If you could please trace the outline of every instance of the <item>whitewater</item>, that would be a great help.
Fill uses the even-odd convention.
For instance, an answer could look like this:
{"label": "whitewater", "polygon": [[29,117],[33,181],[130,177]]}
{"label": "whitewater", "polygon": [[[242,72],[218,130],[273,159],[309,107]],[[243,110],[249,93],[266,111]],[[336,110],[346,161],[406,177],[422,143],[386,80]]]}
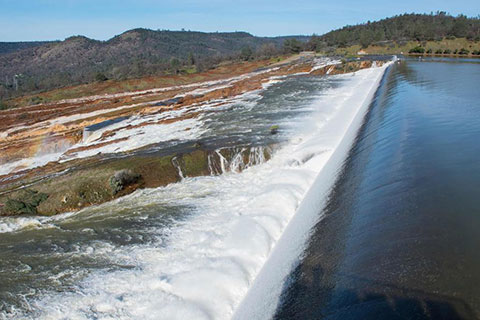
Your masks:
{"label": "whitewater", "polygon": [[308,116],[292,124],[292,136],[277,149],[269,161],[250,167],[239,173],[228,169],[222,175],[191,178],[161,188],[141,190],[125,197],[89,210],[93,213],[111,214],[120,208],[143,208],[155,203],[189,209],[185,218],[166,225],[153,228],[152,233],[158,232],[159,236],[147,244],[116,247],[102,243],[78,249],[93,258],[108,256],[111,262],[128,268],[92,271],[87,275],[69,292],[46,292],[39,298],[26,302],[26,310],[13,310],[8,316],[47,319],[192,319],[263,319],[271,317],[280,299],[281,289],[286,277],[300,255],[310,229],[321,216],[322,206],[361,125],[365,114],[385,71],[391,63],[387,63],[381,67],[374,67],[349,74],[334,76],[342,81],[340,86],[330,89],[307,106],[312,110]]}

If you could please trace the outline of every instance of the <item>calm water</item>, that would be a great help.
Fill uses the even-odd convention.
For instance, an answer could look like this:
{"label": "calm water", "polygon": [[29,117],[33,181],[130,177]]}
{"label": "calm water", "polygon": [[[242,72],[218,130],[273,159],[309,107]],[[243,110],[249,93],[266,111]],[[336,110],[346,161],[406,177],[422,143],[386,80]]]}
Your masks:
{"label": "calm water", "polygon": [[311,238],[301,262],[291,275],[290,280],[285,286],[282,302],[278,309],[274,319],[480,319],[480,60],[444,59],[431,59],[420,61],[411,59],[397,64],[386,74],[363,127],[332,193],[323,218],[313,229]]}

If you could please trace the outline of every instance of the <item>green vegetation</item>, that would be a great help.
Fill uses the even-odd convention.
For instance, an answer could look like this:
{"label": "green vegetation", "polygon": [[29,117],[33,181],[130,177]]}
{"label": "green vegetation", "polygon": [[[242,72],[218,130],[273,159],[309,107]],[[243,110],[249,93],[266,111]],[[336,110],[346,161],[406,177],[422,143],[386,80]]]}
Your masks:
{"label": "green vegetation", "polygon": [[19,194],[17,198],[12,199],[8,199],[5,203],[5,207],[3,210],[6,215],[37,214],[37,208],[40,203],[48,198],[46,194],[33,190],[24,190]]}
{"label": "green vegetation", "polygon": [[302,48],[302,40],[308,40],[307,36],[265,38],[253,36],[244,32],[222,33],[212,33],[139,29],[134,29],[121,34],[107,41],[99,41],[80,36],[71,37],[63,41],[39,43],[0,43],[0,100],[63,87],[104,81],[108,79],[115,80],[122,80],[165,75],[207,71],[225,61],[264,59],[284,54],[283,41],[289,41],[288,52],[299,52]]}
{"label": "green vegetation", "polygon": [[413,49],[414,52],[416,47],[421,47],[425,49],[425,53],[411,53],[414,54],[444,54],[446,55],[453,54],[456,49],[458,54],[462,48],[464,48],[472,53],[477,50],[480,50],[480,42],[471,41],[464,38],[445,39],[435,41],[409,41],[400,43],[390,42],[387,44],[384,43],[380,45],[371,45],[367,48],[363,48],[359,45],[355,45],[345,48],[337,48],[335,52],[338,54],[347,55],[356,55],[361,49],[364,53],[371,54],[403,54],[408,53]]}
{"label": "green vegetation", "polygon": [[[29,214],[52,215],[64,212],[77,210],[91,205],[103,203],[128,194],[139,188],[150,188],[162,186],[180,181],[181,177],[180,172],[186,177],[193,177],[221,173],[221,160],[217,152],[204,149],[201,143],[195,147],[188,147],[181,153],[162,155],[133,156],[96,162],[96,160],[83,160],[73,169],[60,175],[54,175],[39,181],[37,177],[28,177],[9,186],[4,189],[0,185],[0,216],[11,215]],[[245,163],[255,161],[249,149],[241,147],[223,148],[220,153],[229,162],[241,152]],[[29,184],[35,180],[35,190],[23,190],[20,186]],[[265,148],[264,155],[267,160],[271,157],[271,148]],[[214,170],[210,171],[209,157],[211,161],[210,164]]]}
{"label": "green vegetation", "polygon": [[226,61],[249,61],[257,59],[267,59],[284,54],[295,54],[304,50],[315,51],[325,54],[339,54],[352,57],[362,50],[366,53],[385,54],[413,53],[420,54],[447,54],[451,53],[465,55],[480,50],[480,17],[471,18],[461,15],[454,17],[442,11],[435,14],[404,14],[381,20],[343,28],[321,35],[267,38],[256,37],[244,32],[222,33],[205,33],[201,32],[134,29],[121,34],[107,41],[98,41],[79,36],[71,37],[63,41],[30,43],[0,43],[0,99],[6,100],[15,97],[58,88],[95,82],[100,83],[108,79],[115,80],[137,79],[145,77],[178,74],[187,74],[208,71]]}
{"label": "green vegetation", "polygon": [[279,127],[278,125],[272,125],[269,129],[269,130],[271,134],[275,134],[278,133]]}
{"label": "green vegetation", "polygon": [[398,45],[402,46],[405,42],[412,41],[440,41],[445,38],[451,39],[460,38],[465,38],[471,41],[480,41],[480,18],[469,18],[463,15],[455,17],[451,16],[444,12],[438,12],[435,14],[405,14],[389,18],[374,22],[368,22],[360,25],[352,26],[347,26],[341,29],[332,31],[322,36],[313,36],[308,45],[312,49],[318,51],[328,51],[329,48],[345,48],[350,46],[357,45],[361,48],[366,48],[372,45],[384,46]]}
{"label": "green vegetation", "polygon": [[284,51],[287,53],[297,53],[301,52],[304,48],[304,47],[303,43],[294,38],[290,39],[288,39],[284,41]]}
{"label": "green vegetation", "polygon": [[420,46],[417,46],[415,47],[410,50],[409,49],[409,53],[418,53],[422,54],[425,53],[425,48],[424,48]]}
{"label": "green vegetation", "polygon": [[240,58],[244,61],[248,61],[252,59],[253,59],[254,52],[253,51],[249,46],[242,48],[241,52],[240,53]]}
{"label": "green vegetation", "polygon": [[102,82],[108,80],[107,76],[103,73],[99,72],[95,74],[95,80],[98,82]]}

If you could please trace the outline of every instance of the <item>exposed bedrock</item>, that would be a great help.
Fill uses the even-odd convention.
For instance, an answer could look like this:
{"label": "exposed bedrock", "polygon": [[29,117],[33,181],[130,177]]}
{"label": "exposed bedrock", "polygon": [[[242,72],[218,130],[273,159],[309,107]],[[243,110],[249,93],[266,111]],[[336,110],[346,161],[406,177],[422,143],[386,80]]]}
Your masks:
{"label": "exposed bedrock", "polygon": [[185,178],[209,175],[217,175],[229,172],[239,172],[251,166],[263,163],[271,158],[274,146],[257,147],[243,146],[224,148],[215,150],[197,149],[192,151],[163,156],[134,156],[125,158],[108,160],[102,163],[77,169],[59,176],[51,177],[36,183],[26,189],[16,190],[0,196],[0,215],[13,215],[30,214],[51,215],[78,210],[85,207],[106,202],[128,194],[140,188],[153,188],[177,182]]}

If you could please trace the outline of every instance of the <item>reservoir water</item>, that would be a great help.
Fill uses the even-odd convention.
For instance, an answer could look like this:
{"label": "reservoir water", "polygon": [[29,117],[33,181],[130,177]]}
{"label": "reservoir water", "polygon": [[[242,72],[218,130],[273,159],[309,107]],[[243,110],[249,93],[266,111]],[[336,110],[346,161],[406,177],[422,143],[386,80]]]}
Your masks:
{"label": "reservoir water", "polygon": [[392,67],[384,77],[361,130],[317,224],[312,228],[311,235],[300,261],[285,284],[282,297],[273,319],[479,319],[480,313],[480,59],[431,59],[406,59]]}
{"label": "reservoir water", "polygon": [[[257,311],[253,319],[475,319],[480,316],[480,157],[480,59],[406,59],[389,67],[373,68],[350,74],[327,77],[302,76],[278,79],[261,90],[241,96],[219,108],[213,108],[195,120],[195,130],[176,129],[181,133],[140,152],[156,152],[189,146],[198,141],[214,151],[223,147],[250,148],[259,155],[272,146],[272,158],[266,162],[261,158],[241,172],[233,169],[218,175],[185,179],[181,182],[160,188],[141,190],[110,203],[55,217],[2,217],[0,224],[0,318],[45,319],[232,319],[240,319],[250,300],[255,306],[272,300],[274,313]],[[265,273],[287,277],[270,285],[279,289],[265,291],[276,297],[254,296]],[[279,124],[279,134],[271,136],[268,127]],[[295,253],[287,258],[282,252]]]}

